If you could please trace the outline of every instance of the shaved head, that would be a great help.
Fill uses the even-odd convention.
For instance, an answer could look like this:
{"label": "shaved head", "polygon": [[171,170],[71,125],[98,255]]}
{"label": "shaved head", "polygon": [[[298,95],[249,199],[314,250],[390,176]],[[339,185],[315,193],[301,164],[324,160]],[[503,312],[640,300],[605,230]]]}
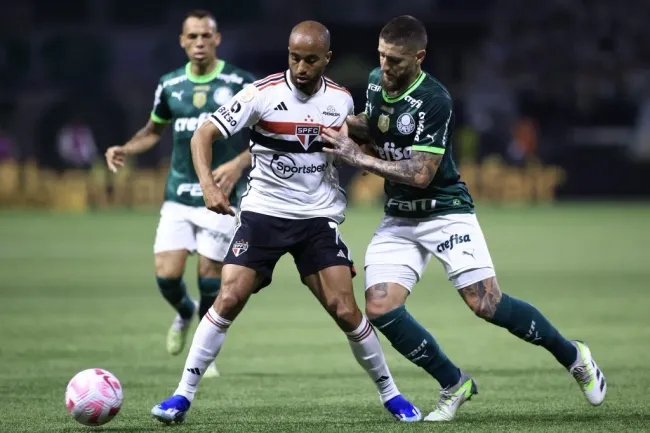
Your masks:
{"label": "shaved head", "polygon": [[290,34],[289,43],[291,46],[292,41],[305,43],[321,49],[325,52],[329,51],[330,45],[330,32],[324,25],[316,21],[303,21],[295,26]]}
{"label": "shaved head", "polygon": [[304,93],[309,95],[313,94],[320,88],[323,74],[325,69],[331,58],[330,43],[330,34],[328,29],[321,23],[314,21],[305,21],[298,24],[293,28],[289,38],[289,66],[291,74],[291,80],[296,87]]}

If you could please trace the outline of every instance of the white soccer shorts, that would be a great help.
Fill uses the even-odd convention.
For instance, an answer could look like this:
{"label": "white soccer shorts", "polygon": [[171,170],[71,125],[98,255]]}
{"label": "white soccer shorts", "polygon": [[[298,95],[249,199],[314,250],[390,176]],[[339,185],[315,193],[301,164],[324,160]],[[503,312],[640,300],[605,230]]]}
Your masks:
{"label": "white soccer shorts", "polygon": [[420,278],[432,256],[436,257],[442,264],[448,277],[456,288],[462,288],[495,275],[493,263],[482,231],[475,214],[450,214],[424,220],[384,216],[367,249],[365,257],[365,267],[366,289],[379,283],[393,282],[402,285],[410,291]]}
{"label": "white soccer shorts", "polygon": [[221,215],[211,211],[204,207],[193,207],[170,201],[165,201],[162,206],[154,244],[154,253],[176,250],[187,250],[192,253],[197,252],[201,255],[216,261],[223,261],[233,237],[236,218],[229,215]]}

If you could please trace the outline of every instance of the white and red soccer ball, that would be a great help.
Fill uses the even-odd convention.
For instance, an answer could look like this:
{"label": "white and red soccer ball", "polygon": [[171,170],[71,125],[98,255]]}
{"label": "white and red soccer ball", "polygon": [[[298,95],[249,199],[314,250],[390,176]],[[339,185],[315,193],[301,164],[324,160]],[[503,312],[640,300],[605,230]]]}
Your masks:
{"label": "white and red soccer ball", "polygon": [[121,409],[123,396],[121,384],[113,374],[103,369],[95,368],[81,371],[74,376],[67,385],[65,396],[66,406],[68,411],[77,422],[88,426],[99,426],[105,424],[114,418]]}

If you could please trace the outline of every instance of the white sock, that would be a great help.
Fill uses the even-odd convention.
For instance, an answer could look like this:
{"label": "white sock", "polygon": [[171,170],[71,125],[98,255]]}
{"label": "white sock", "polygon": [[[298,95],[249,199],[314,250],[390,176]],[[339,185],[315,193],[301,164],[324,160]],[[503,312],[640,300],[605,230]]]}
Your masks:
{"label": "white sock", "polygon": [[191,403],[197,390],[199,382],[209,365],[214,361],[222,346],[226,336],[227,331],[232,322],[219,316],[211,307],[200,322],[195,332],[185,365],[182,377],[178,387],[174,394],[186,397]]}
{"label": "white sock", "polygon": [[379,340],[372,327],[364,316],[361,323],[358,328],[354,331],[346,333],[353,353],[357,361],[367,372],[377,387],[382,403],[386,402],[392,398],[400,394],[387,365],[385,359]]}

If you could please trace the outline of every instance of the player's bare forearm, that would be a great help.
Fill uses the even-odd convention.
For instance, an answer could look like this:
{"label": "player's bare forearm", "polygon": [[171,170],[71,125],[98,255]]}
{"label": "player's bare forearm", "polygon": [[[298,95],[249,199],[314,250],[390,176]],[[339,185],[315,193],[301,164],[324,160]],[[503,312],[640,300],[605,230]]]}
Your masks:
{"label": "player's bare forearm", "polygon": [[235,158],[240,169],[243,170],[248,169],[252,164],[252,157],[249,149],[247,149],[242,152]]}
{"label": "player's bare forearm", "polygon": [[146,125],[138,131],[136,133],[129,141],[122,146],[124,150],[127,154],[137,154],[145,152],[150,149],[159,142],[166,125],[164,124],[153,122],[150,118]]}
{"label": "player's bare forearm", "polygon": [[398,161],[387,161],[376,158],[363,153],[358,153],[355,157],[356,161],[355,165],[363,169],[392,181],[420,188],[426,188],[432,181],[436,173],[443,155],[414,151],[410,159],[405,159]]}
{"label": "player's bare forearm", "polygon": [[216,185],[213,179],[211,167],[212,161],[212,143],[217,139],[222,137],[220,131],[210,122],[206,121],[201,127],[196,130],[191,140],[191,151],[193,164],[202,188],[205,189]]}
{"label": "player's bare forearm", "polygon": [[347,116],[346,120],[346,124],[348,128],[348,135],[354,137],[358,138],[366,142],[369,137],[369,127],[368,118],[366,114],[363,112],[356,115],[351,115]]}

